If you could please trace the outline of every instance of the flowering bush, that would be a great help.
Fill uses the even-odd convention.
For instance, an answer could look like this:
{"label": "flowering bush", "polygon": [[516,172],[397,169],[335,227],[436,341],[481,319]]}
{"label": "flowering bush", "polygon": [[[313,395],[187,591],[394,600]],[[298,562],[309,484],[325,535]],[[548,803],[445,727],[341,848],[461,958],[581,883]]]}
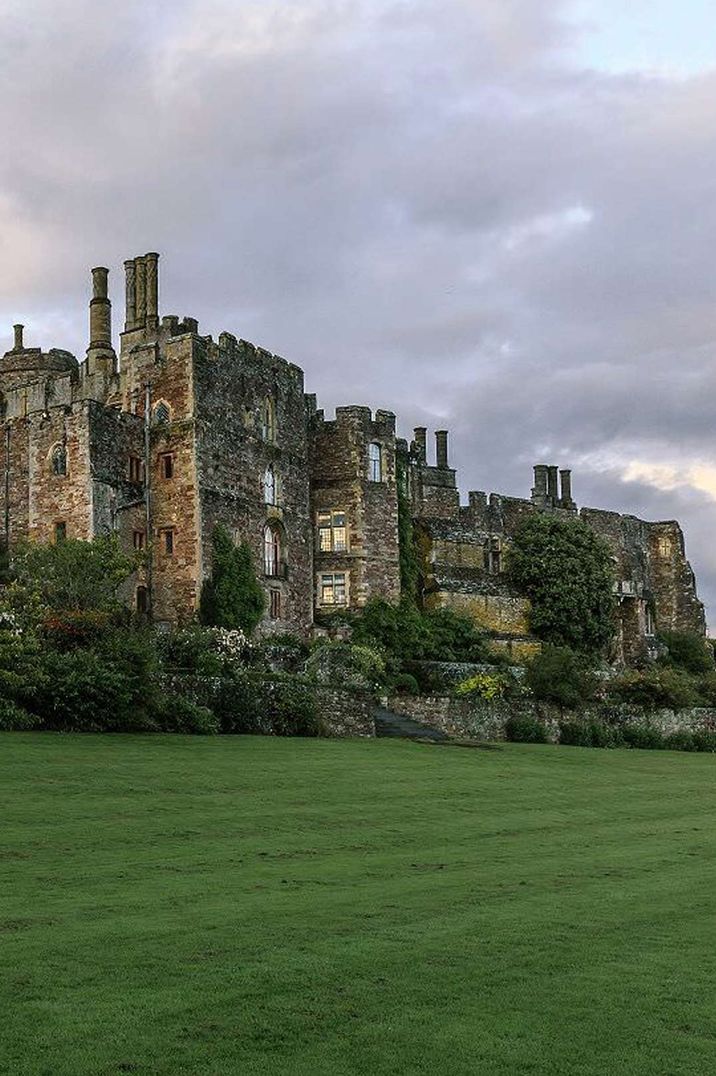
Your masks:
{"label": "flowering bush", "polygon": [[455,691],[459,697],[476,696],[487,701],[504,697],[507,689],[507,684],[504,677],[498,674],[484,673],[479,673],[457,684]]}

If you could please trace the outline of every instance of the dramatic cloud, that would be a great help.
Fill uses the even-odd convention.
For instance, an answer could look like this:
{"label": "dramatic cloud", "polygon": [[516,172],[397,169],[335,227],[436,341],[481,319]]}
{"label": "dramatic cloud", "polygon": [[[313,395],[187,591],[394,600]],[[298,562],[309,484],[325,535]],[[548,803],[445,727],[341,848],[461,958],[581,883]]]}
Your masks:
{"label": "dramatic cloud", "polygon": [[[0,6],[0,119],[5,146],[0,166],[0,345],[9,343],[11,322],[27,321],[29,342],[83,349],[88,267],[110,264],[119,320],[122,259],[151,248],[162,252],[162,311],[198,316],[205,332],[227,328],[301,363],[325,406],[350,401],[394,408],[407,434],[414,424],[449,426],[464,486],[527,493],[534,461],[573,465],[578,501],[683,522],[704,598],[716,603],[714,392],[715,388],[716,77],[695,24],[693,69],[681,31],[673,72],[667,74],[668,33],[658,36],[659,56],[630,69],[630,35],[614,63],[601,62],[595,4],[548,0],[130,0],[106,13],[86,0],[5,0]],[[614,55],[620,19],[615,3],[609,38]],[[673,2],[675,26],[687,17]]]}

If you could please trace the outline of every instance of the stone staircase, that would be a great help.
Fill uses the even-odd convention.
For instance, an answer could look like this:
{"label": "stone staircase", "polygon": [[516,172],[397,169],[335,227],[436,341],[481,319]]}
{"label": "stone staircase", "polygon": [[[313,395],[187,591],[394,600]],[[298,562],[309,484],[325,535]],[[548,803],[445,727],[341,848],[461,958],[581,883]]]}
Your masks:
{"label": "stone staircase", "polygon": [[450,737],[442,731],[419,723],[407,717],[395,713],[381,706],[373,708],[373,717],[375,724],[376,737],[388,737],[445,743],[449,742]]}

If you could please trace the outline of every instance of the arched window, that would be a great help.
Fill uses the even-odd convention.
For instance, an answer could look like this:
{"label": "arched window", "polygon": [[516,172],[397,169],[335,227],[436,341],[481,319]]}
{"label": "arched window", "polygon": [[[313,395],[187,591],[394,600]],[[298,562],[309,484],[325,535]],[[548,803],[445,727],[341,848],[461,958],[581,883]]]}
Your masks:
{"label": "arched window", "polygon": [[162,400],[155,405],[153,412],[154,421],[159,424],[164,424],[169,422],[171,417],[170,409],[167,403]]}
{"label": "arched window", "polygon": [[278,488],[277,477],[273,465],[269,465],[264,474],[264,501],[266,505],[275,505],[278,503],[277,494],[277,486]]}
{"label": "arched window", "polygon": [[276,413],[275,402],[273,398],[269,396],[265,398],[262,409],[262,435],[264,440],[270,443],[275,442],[276,436]]}
{"label": "arched window", "polygon": [[67,456],[66,447],[62,444],[56,444],[53,448],[50,455],[50,462],[52,474],[59,476],[65,476],[67,473]]}
{"label": "arched window", "polygon": [[380,443],[370,443],[368,447],[369,451],[368,460],[369,458],[369,465],[368,476],[370,482],[382,482],[382,449]]}
{"label": "arched window", "polygon": [[282,554],[280,530],[278,526],[271,524],[267,524],[264,530],[264,572],[267,577],[277,577],[281,575],[281,566]]}

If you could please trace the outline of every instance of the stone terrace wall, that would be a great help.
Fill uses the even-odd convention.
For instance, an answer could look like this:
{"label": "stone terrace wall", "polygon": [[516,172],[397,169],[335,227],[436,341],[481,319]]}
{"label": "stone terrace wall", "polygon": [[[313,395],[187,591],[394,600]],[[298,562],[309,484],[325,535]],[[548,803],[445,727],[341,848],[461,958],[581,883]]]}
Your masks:
{"label": "stone terrace wall", "polygon": [[373,701],[369,695],[362,696],[334,689],[318,688],[316,694],[319,715],[324,723],[330,737],[375,737],[375,726],[372,714]]}
{"label": "stone terrace wall", "polygon": [[[480,740],[504,740],[506,723],[511,716],[520,715],[536,717],[544,722],[551,740],[556,741],[561,714],[558,708],[527,702],[496,700],[492,701],[460,699],[448,696],[392,696],[385,701],[388,709],[456,737]],[[716,730],[716,708],[698,708],[680,711],[664,710],[649,712],[626,706],[603,706],[585,710],[578,717],[585,720],[593,719],[608,720],[626,727],[647,724],[664,734]],[[570,719],[575,715],[565,714],[563,719]]]}

